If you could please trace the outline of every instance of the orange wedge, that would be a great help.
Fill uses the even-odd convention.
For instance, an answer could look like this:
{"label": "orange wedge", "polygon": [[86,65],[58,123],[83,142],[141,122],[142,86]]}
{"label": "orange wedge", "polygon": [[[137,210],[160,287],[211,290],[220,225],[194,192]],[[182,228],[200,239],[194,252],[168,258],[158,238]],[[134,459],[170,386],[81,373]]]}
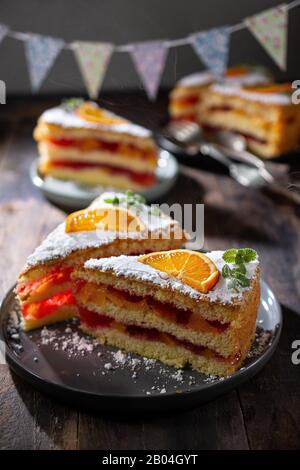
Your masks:
{"label": "orange wedge", "polygon": [[80,210],[69,215],[66,220],[65,231],[68,233],[82,231],[91,231],[97,228],[108,231],[123,232],[139,232],[143,231],[145,227],[137,216],[127,209],[119,207],[103,207],[101,208]]}
{"label": "orange wedge", "polygon": [[106,111],[102,109],[95,103],[90,102],[86,102],[79,106],[77,110],[77,114],[83,119],[87,121],[102,124],[116,124],[124,122],[124,119],[110,115]]}
{"label": "orange wedge", "polygon": [[139,257],[138,261],[151,266],[160,271],[167,273],[193,288],[201,292],[206,293],[215,286],[219,278],[219,272],[213,261],[205,255],[201,253],[189,250],[177,249],[179,250],[165,251],[146,254]]}

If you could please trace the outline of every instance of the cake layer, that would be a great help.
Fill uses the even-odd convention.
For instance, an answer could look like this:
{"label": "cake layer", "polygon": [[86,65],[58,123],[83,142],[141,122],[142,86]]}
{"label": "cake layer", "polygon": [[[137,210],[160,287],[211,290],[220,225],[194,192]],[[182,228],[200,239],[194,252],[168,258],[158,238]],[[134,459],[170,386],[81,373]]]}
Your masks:
{"label": "cake layer", "polygon": [[71,288],[66,291],[56,294],[40,302],[21,303],[22,321],[22,326],[24,330],[28,330],[67,319],[73,317],[78,314],[78,310]]}
{"label": "cake layer", "polygon": [[186,309],[174,307],[172,304],[159,302],[150,296],[139,296],[117,289],[112,285],[105,285],[78,281],[75,285],[75,296],[78,304],[100,314],[105,315],[125,324],[136,325],[148,328],[154,328],[172,335],[181,340],[185,340],[197,345],[201,344],[217,352],[225,357],[228,357],[243,349],[246,340],[252,333],[259,302],[259,285],[255,285],[251,300],[244,309],[239,312],[235,320],[231,323],[222,323],[218,321],[209,321],[201,316],[201,309],[196,313]]}
{"label": "cake layer", "polygon": [[156,158],[140,156],[129,156],[129,155],[116,152],[110,152],[102,150],[82,150],[74,146],[61,146],[45,141],[41,141],[38,146],[40,155],[44,160],[60,160],[74,162],[106,164],[110,165],[113,161],[114,166],[128,169],[138,173],[154,173],[156,166]]}
{"label": "cake layer", "polygon": [[57,266],[49,272],[43,273],[35,280],[24,280],[19,282],[16,289],[16,293],[23,304],[34,302],[40,302],[54,295],[68,290],[72,288],[72,283],[70,277],[73,267],[69,267]]}
{"label": "cake layer", "polygon": [[190,366],[194,369],[207,374],[225,376],[230,374],[239,368],[246,355],[254,334],[254,330],[245,347],[245,352],[239,351],[235,355],[226,358],[220,355],[208,348],[195,345],[186,341],[181,341],[169,334],[161,332],[155,329],[149,329],[131,325],[125,325],[109,318],[109,317],[96,314],[86,309],[80,309],[81,328],[87,333],[95,337],[100,343],[112,345],[140,355],[159,360],[171,366],[181,368],[186,366]]}
{"label": "cake layer", "polygon": [[124,168],[116,167],[112,165],[83,162],[79,162],[59,160],[50,160],[42,158],[39,163],[39,171],[44,175],[52,176],[61,179],[71,180],[86,184],[97,185],[101,185],[109,187],[116,187],[122,189],[140,191],[149,186],[153,185],[155,182],[155,175],[150,173],[142,173],[134,172]]}

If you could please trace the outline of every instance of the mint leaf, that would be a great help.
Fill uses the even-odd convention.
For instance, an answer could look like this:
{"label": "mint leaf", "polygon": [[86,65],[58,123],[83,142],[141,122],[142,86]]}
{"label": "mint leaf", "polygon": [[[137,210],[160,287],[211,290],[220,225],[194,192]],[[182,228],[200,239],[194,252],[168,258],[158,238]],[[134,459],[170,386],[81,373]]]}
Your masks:
{"label": "mint leaf", "polygon": [[115,205],[119,205],[120,201],[120,199],[116,196],[113,198],[108,198],[104,199],[104,202]]}
{"label": "mint leaf", "polygon": [[257,257],[257,252],[253,249],[249,248],[245,248],[241,250],[243,253],[244,262],[248,263],[249,262],[254,261]]}
{"label": "mint leaf", "polygon": [[246,267],[244,263],[238,263],[234,269],[233,267],[233,271],[236,272],[238,272],[244,274],[246,274],[247,271]]}
{"label": "mint leaf", "polygon": [[249,287],[250,283],[250,281],[245,275],[238,272],[235,272],[234,274],[234,278],[237,280],[238,284],[242,287]]}
{"label": "mint leaf", "polygon": [[222,269],[222,276],[225,278],[227,278],[231,276],[231,270],[229,266],[227,265],[229,264],[225,264]]}
{"label": "mint leaf", "polygon": [[228,249],[230,250],[226,250],[223,254],[223,259],[225,262],[234,263],[235,261],[238,250],[236,249]]}
{"label": "mint leaf", "polygon": [[68,98],[70,99],[63,100],[61,105],[66,111],[70,112],[75,110],[81,105],[85,102],[84,101],[82,98],[78,98],[74,97],[75,98]]}

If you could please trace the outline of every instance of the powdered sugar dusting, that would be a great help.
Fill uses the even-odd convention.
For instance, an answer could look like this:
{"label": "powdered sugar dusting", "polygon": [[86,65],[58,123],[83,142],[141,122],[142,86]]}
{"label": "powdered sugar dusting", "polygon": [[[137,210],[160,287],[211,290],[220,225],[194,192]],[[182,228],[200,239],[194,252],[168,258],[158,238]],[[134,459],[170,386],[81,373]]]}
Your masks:
{"label": "powdered sugar dusting", "polygon": [[176,83],[178,85],[190,87],[197,86],[206,85],[214,81],[214,77],[212,73],[204,71],[205,72],[197,72],[184,77]]}
{"label": "powdered sugar dusting", "polygon": [[[129,278],[152,283],[161,287],[182,293],[195,299],[209,298],[211,302],[220,301],[223,303],[229,303],[234,299],[241,299],[246,288],[241,289],[241,291],[237,293],[229,290],[226,281],[221,274],[219,280],[212,290],[205,294],[198,291],[171,276],[143,263],[139,262],[137,256],[124,256],[99,259],[100,260],[92,259],[87,261],[84,266],[88,269],[106,271],[113,271],[118,276],[122,276]],[[214,251],[205,254],[216,264],[220,274],[225,263],[222,258],[224,251]],[[258,266],[258,261],[256,260],[247,264],[247,277],[252,279]]]}
{"label": "powdered sugar dusting", "polygon": [[290,96],[286,94],[280,93],[260,93],[253,91],[246,90],[236,85],[237,86],[226,84],[216,84],[212,86],[212,90],[216,92],[224,95],[233,96],[237,96],[246,100],[260,102],[266,104],[284,105],[284,106],[292,104]]}
{"label": "powdered sugar dusting", "polygon": [[[58,125],[67,128],[83,128],[102,131],[109,131],[127,134],[142,138],[151,137],[151,132],[148,130],[125,119],[117,123],[105,124],[88,121],[81,118],[76,112],[66,110],[63,106],[50,109],[44,112],[40,117],[40,121]],[[108,117],[119,117],[112,113],[106,110],[105,113]]]}

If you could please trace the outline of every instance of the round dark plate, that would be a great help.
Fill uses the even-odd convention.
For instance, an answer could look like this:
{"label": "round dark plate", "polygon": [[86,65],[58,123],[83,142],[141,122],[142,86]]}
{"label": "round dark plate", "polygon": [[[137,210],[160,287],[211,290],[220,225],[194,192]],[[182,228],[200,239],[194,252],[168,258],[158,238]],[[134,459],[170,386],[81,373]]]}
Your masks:
{"label": "round dark plate", "polygon": [[0,315],[0,335],[6,346],[6,360],[15,373],[41,391],[72,405],[98,410],[130,412],[147,411],[163,411],[191,407],[225,393],[249,379],[265,365],[274,352],[279,340],[282,324],[282,317],[280,305],[269,286],[263,280],[261,284],[262,291],[260,308],[258,317],[256,338],[249,354],[242,368],[231,376],[224,378],[208,377],[203,374],[189,370],[179,370],[164,365],[158,361],[149,360],[136,355],[123,353],[115,348],[97,344],[90,338],[82,333],[78,326],[77,321],[65,322],[26,333],[19,329],[17,317],[18,305],[12,288],[7,294],[1,306]]}

